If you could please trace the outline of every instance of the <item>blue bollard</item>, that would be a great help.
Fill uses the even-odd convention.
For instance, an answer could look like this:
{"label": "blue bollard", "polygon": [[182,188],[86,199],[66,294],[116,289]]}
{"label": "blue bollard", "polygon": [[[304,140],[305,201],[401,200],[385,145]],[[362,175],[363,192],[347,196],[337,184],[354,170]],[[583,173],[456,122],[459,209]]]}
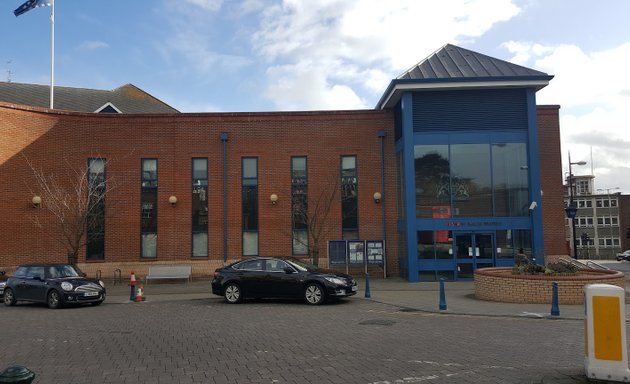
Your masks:
{"label": "blue bollard", "polygon": [[369,283],[369,273],[366,272],[365,277],[365,298],[369,298],[371,297]]}
{"label": "blue bollard", "polygon": [[558,283],[553,281],[552,286],[552,299],[551,316],[559,316],[560,314],[558,300]]}
{"label": "blue bollard", "polygon": [[442,277],[439,282],[440,291],[439,308],[441,310],[447,310],[447,308],[445,296],[444,279]]}

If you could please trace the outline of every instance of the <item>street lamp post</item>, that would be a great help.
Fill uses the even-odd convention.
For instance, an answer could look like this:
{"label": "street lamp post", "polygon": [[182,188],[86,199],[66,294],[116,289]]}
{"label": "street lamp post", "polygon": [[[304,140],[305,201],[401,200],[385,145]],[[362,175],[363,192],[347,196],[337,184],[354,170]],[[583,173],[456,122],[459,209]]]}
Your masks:
{"label": "street lamp post", "polygon": [[[597,191],[606,191],[606,193],[608,201],[608,212],[610,228],[611,248],[611,256],[614,257],[615,253],[615,249],[613,229],[612,212],[612,206],[610,196],[610,191],[613,190],[617,190],[621,188],[619,187],[614,187],[610,188],[598,188]],[[619,205],[617,203],[617,212],[619,212],[618,210]],[[618,220],[618,224],[619,226],[619,222]]]}
{"label": "street lamp post", "polygon": [[585,161],[571,162],[570,153],[569,151],[569,196],[570,194],[569,206],[565,209],[567,217],[571,219],[572,231],[572,242],[573,246],[572,248],[573,258],[577,259],[577,244],[575,222],[575,217],[577,212],[577,208],[573,198],[573,182],[572,165],[584,165],[587,163]]}

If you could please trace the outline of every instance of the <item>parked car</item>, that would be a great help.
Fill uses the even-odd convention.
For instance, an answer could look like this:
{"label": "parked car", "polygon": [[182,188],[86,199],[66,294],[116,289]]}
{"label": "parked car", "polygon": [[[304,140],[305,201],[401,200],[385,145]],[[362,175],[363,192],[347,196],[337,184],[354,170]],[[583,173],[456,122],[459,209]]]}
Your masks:
{"label": "parked car", "polygon": [[304,299],[308,304],[315,305],[321,304],[328,299],[340,298],[355,295],[357,291],[357,283],[352,277],[346,274],[325,270],[295,258],[275,257],[256,257],[243,260],[224,267],[216,269],[212,283],[212,293],[224,297],[228,303],[239,303],[245,298],[285,298]]}
{"label": "parked car", "polygon": [[105,300],[106,292],[104,283],[99,280],[91,280],[73,266],[68,264],[35,264],[19,266],[14,274],[7,279],[4,291],[4,302],[6,306],[12,306],[21,301],[41,302],[47,303],[49,308],[60,308],[66,305],[75,304],[88,304],[99,305]]}
{"label": "parked car", "polygon": [[616,255],[616,260],[618,261],[627,260],[625,261],[630,261],[630,250],[627,250],[625,251]]}

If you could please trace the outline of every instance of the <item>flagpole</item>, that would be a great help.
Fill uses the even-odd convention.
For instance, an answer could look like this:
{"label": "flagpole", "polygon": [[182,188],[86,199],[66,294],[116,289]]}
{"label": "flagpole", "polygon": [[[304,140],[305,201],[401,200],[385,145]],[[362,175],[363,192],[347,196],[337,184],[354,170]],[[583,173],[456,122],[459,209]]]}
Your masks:
{"label": "flagpole", "polygon": [[54,30],[55,18],[55,4],[54,0],[52,0],[51,7],[52,5],[51,18],[51,72],[50,95],[50,109],[54,109],[54,48],[55,34]]}

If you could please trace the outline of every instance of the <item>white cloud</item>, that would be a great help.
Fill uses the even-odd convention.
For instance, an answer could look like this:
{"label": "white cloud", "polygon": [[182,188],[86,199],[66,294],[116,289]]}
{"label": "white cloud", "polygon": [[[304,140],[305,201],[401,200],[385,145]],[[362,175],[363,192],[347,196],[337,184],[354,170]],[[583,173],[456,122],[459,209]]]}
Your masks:
{"label": "white cloud", "polygon": [[589,167],[580,167],[573,170],[575,174],[590,173],[593,166],[596,185],[603,187],[620,186],[625,191],[630,191],[630,179],[618,175],[627,175],[629,170],[627,154],[630,143],[630,75],[627,70],[627,65],[630,61],[630,42],[606,50],[587,52],[575,45],[543,46],[535,44],[519,42],[509,42],[504,45],[514,55],[516,61],[556,76],[548,86],[537,94],[538,104],[561,104],[561,135],[564,163],[567,164],[567,153],[571,151],[572,161],[581,160],[588,161]]}
{"label": "white cloud", "polygon": [[[508,20],[519,13],[520,9],[509,0],[452,0],[427,3],[414,0],[387,1],[377,0],[328,0],[315,2],[306,0],[285,0],[280,3],[266,8],[261,15],[261,29],[253,35],[254,48],[266,61],[273,70],[273,75],[267,94],[279,106],[287,106],[280,88],[294,97],[290,103],[297,108],[336,108],[330,101],[331,92],[335,94],[351,91],[355,96],[363,90],[374,95],[383,91],[391,79],[427,56],[427,52],[432,52],[445,44],[481,36],[496,23]],[[320,94],[314,96],[311,90],[303,88],[305,79],[318,79]],[[358,96],[353,102],[365,104]],[[297,73],[292,71],[296,68],[301,70]]]}
{"label": "white cloud", "polygon": [[105,48],[109,48],[109,44],[105,42],[99,41],[86,41],[81,43],[78,47],[79,50],[95,50]]}
{"label": "white cloud", "polygon": [[[185,0],[186,3],[192,4],[203,9],[208,11],[215,12],[220,10],[223,3],[223,0]],[[175,1],[179,1],[181,0],[177,0]]]}

